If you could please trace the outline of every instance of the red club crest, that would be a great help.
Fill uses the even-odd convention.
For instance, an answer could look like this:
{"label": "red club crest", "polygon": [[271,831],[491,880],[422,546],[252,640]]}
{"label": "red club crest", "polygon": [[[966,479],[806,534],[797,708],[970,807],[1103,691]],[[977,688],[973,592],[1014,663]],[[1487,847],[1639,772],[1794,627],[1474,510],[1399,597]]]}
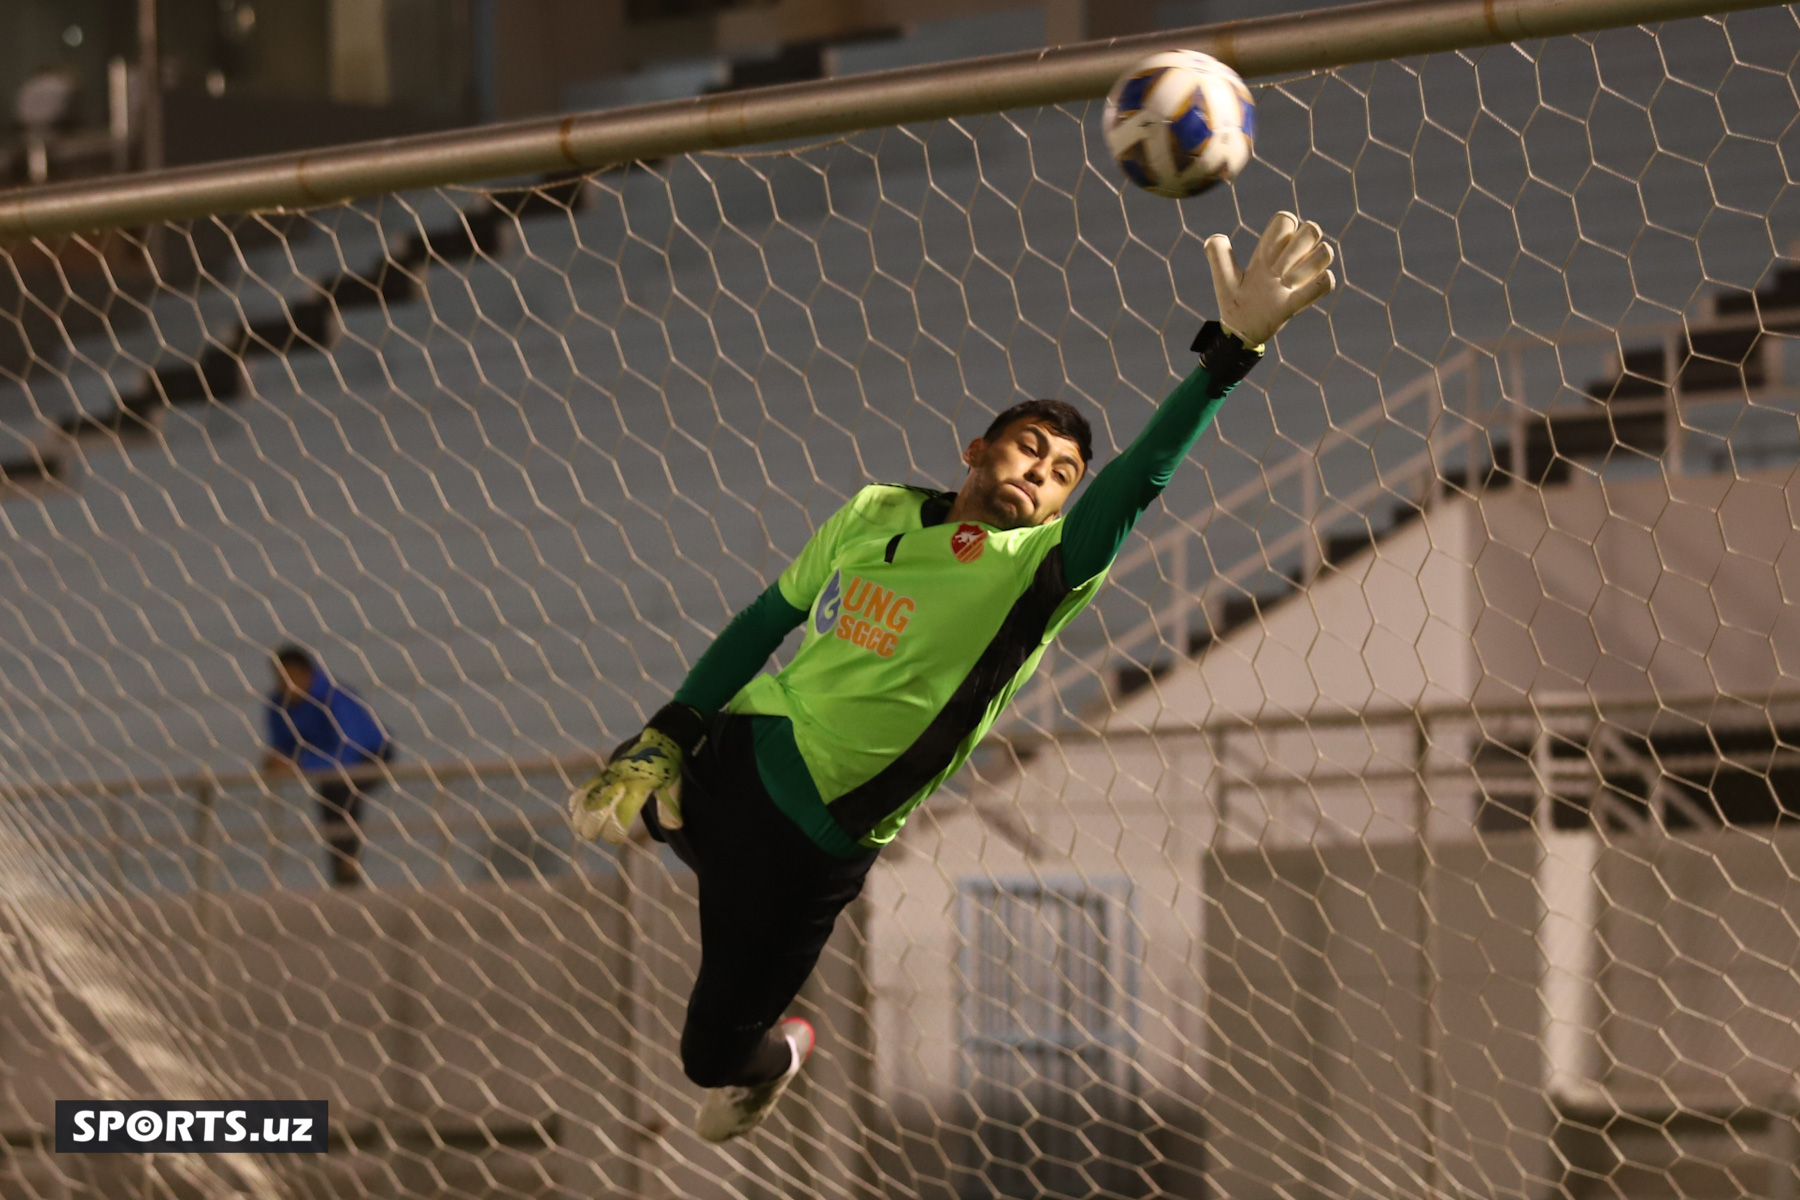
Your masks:
{"label": "red club crest", "polygon": [[981,556],[984,550],[987,532],[977,525],[963,522],[952,536],[950,544],[953,553],[958,560],[965,563],[973,562]]}

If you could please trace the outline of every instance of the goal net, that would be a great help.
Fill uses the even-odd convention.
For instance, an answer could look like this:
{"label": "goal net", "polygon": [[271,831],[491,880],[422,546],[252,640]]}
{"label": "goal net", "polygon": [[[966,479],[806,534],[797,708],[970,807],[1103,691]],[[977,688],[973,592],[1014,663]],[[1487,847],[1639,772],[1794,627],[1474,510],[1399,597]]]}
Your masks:
{"label": "goal net", "polygon": [[[1800,1056],[1800,622],[1796,622],[1800,291],[1795,12],[1773,9],[1257,80],[1258,154],[1236,185],[1178,205],[1128,188],[1105,154],[1097,103],[1007,112],[497,186],[399,192],[301,211],[215,217],[0,247],[0,971],[0,1191],[9,1196],[576,1197],[1794,1196]],[[654,844],[573,845],[561,807],[570,788],[664,701],[712,637],[864,482],[957,486],[959,450],[1009,403],[1043,395],[1076,403],[1111,459],[1192,364],[1186,345],[1214,305],[1201,242],[1214,231],[1249,240],[1279,208],[1317,220],[1341,249],[1340,290],[1272,344],[972,764],[916,814],[845,918],[800,1002],[820,1049],[765,1129],[725,1148],[699,1142],[677,1045],[698,951],[692,877]],[[329,1099],[331,1154],[231,1159],[54,1155],[55,1098]],[[260,773],[275,646],[300,643],[387,726],[398,752],[359,783],[360,886],[340,886],[346,822],[324,820],[319,782]]]}

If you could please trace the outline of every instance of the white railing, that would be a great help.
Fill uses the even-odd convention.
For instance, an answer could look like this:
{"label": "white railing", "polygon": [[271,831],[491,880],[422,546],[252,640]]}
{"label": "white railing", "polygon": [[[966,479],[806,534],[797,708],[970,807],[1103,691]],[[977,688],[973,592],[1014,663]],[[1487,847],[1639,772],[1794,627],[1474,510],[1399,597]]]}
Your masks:
{"label": "white railing", "polygon": [[[1748,402],[1768,407],[1800,405],[1800,388],[1783,383],[1783,337],[1765,336],[1756,351],[1763,382],[1745,392],[1683,393],[1680,377],[1690,334],[1761,330],[1768,322],[1752,314],[1570,332],[1553,339],[1514,337],[1469,345],[1344,424],[1332,426],[1316,446],[1296,451],[1174,527],[1142,542],[1116,560],[1109,576],[1113,587],[1150,577],[1141,593],[1161,592],[1167,599],[1146,602],[1147,614],[1122,632],[1109,631],[1106,645],[1039,674],[994,734],[1001,741],[1065,733],[1070,723],[1107,699],[1092,691],[1111,688],[1109,673],[1130,665],[1146,670],[1188,657],[1197,612],[1213,623],[1217,605],[1232,596],[1251,597],[1255,578],[1279,570],[1284,559],[1296,560],[1286,573],[1301,589],[1316,575],[1327,528],[1387,500],[1424,508],[1458,471],[1471,492],[1491,467],[1518,481],[1526,480],[1530,424],[1561,415],[1661,415],[1665,425],[1664,460],[1671,474],[1681,475],[1689,437],[1684,413],[1705,405]],[[1609,349],[1613,360],[1604,369],[1616,373],[1624,348],[1661,350],[1663,397],[1534,407],[1526,402],[1525,358],[1534,352],[1561,358],[1572,350]],[[1368,446],[1371,436],[1416,409],[1424,409],[1425,447],[1394,465],[1375,464],[1370,478],[1347,496],[1334,496],[1328,512],[1321,506],[1320,463],[1346,446]],[[1238,511],[1264,505],[1278,488],[1298,482],[1304,499],[1291,528],[1266,539],[1258,530],[1258,548],[1198,582],[1191,564],[1212,530],[1238,518],[1254,530],[1261,520],[1236,517]],[[1491,378],[1499,394],[1498,405],[1484,409],[1484,384]],[[1507,459],[1494,462],[1490,452],[1505,448]]]}
{"label": "white railing", "polygon": [[[311,784],[345,777],[321,772],[308,781],[247,771],[210,771],[94,781],[0,784],[0,800],[29,809],[46,805],[32,825],[47,852],[86,866],[88,884],[104,893],[238,890],[237,875],[299,885],[328,877]],[[402,762],[353,772],[351,777],[372,787],[362,819],[365,860],[395,864],[395,871],[421,886],[446,881],[456,873],[459,860],[486,861],[498,876],[528,876],[534,856],[517,854],[520,843],[544,846],[565,859],[571,846],[561,804],[575,782],[597,769],[594,755],[563,758],[437,763]],[[458,793],[458,785],[505,797],[504,811],[484,812],[478,800]]]}

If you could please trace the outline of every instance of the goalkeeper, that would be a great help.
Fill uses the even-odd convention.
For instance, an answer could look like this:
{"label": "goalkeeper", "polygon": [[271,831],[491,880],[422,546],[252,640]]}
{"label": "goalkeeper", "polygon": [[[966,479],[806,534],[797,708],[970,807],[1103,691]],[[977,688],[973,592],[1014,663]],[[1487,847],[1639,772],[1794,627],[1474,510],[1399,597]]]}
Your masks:
{"label": "goalkeeper", "polygon": [[[815,966],[840,911],[857,896],[878,853],[920,803],[959,768],[1037,664],[1048,642],[1092,599],[1125,538],[1278,328],[1333,288],[1332,250],[1316,225],[1282,212],[1271,221],[1242,273],[1223,234],[1205,243],[1220,311],[1192,344],[1200,363],[1163,403],[1131,446],[1100,473],[1066,517],[1058,517],[1092,458],[1089,426],[1071,406],[1031,400],[1004,411],[963,454],[969,474],[956,494],[880,484],[863,488],[821,527],[779,579],[726,626],[667,705],[570,802],[577,834],[623,844],[640,810],[653,838],[669,843],[698,876],[702,959],[687,1011],[680,1051],[688,1078],[708,1091],[696,1122],[701,1137],[718,1142],[751,1131],[765,1118],[813,1048],[812,1027],[784,1013]],[[789,664],[777,674],[758,674],[788,633],[802,625],[804,638]]]}

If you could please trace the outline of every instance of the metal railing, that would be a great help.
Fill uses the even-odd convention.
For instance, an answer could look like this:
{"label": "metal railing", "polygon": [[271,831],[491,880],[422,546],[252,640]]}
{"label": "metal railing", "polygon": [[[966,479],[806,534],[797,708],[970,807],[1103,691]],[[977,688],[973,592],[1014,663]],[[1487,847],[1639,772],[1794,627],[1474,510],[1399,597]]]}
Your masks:
{"label": "metal railing", "polygon": [[735,92],[606,112],[558,117],[198,168],[0,194],[0,240],[84,233],[156,221],[313,206],[389,191],[603,167],[666,156],[1093,99],[1103,95],[1122,72],[1147,53],[1185,47],[1210,53],[1252,78],[1769,6],[1762,0],[1375,0],[1364,3],[836,79]]}
{"label": "metal railing", "polygon": [[[1266,817],[1288,796],[1311,797],[1324,817],[1332,790],[1390,789],[1415,796],[1412,828],[1395,827],[1390,839],[1451,838],[1479,828],[1481,803],[1516,797],[1520,831],[1596,827],[1615,837],[1662,836],[1671,828],[1702,830],[1719,820],[1672,787],[1713,778],[1721,768],[1741,769],[1752,756],[1765,775],[1800,767],[1800,684],[1783,691],[1738,698],[1736,714],[1721,715],[1716,693],[1607,698],[1579,695],[1551,696],[1505,703],[1438,702],[1409,707],[1254,714],[1220,711],[1185,726],[1074,731],[1061,737],[1066,743],[1105,742],[1122,754],[1149,743],[1204,742],[1210,768],[1192,784],[1205,794],[1222,847],[1231,838],[1234,802],[1240,797]],[[1672,714],[1716,734],[1735,732],[1769,734],[1767,750],[1731,752],[1690,748],[1646,754],[1624,743],[1623,735],[1641,735]],[[1503,766],[1480,758],[1482,747],[1504,747],[1508,752]],[[1617,788],[1626,775],[1643,785],[1644,796],[1629,796]],[[1297,844],[1309,844],[1318,835],[1310,828],[1295,832]],[[1273,829],[1264,845],[1278,845],[1282,835]],[[1787,813],[1784,828],[1800,815]]]}
{"label": "metal railing", "polygon": [[[1543,828],[1551,823],[1547,799],[1579,803],[1619,833],[1656,834],[1665,810],[1703,828],[1708,816],[1653,788],[1639,807],[1613,802],[1606,777],[1626,769],[1656,780],[1708,778],[1721,762],[1719,753],[1691,752],[1636,761],[1602,734],[1646,729],[1658,715],[1685,714],[1708,728],[1800,727],[1800,688],[1740,700],[1742,722],[1719,717],[1717,695],[1618,698],[1559,696],[1501,704],[1436,703],[1410,708],[1245,715],[1227,711],[1172,728],[1076,729],[1058,733],[1062,742],[1104,741],[1127,753],[1136,744],[1163,739],[1201,738],[1216,765],[1193,783],[1226,826],[1237,795],[1263,807],[1287,794],[1315,794],[1335,788],[1417,789],[1424,807],[1473,826],[1477,799],[1518,796],[1515,810]],[[240,879],[246,874],[275,886],[324,886],[322,839],[314,830],[311,794],[295,782],[243,771],[69,783],[15,784],[0,788],[0,799],[38,814],[31,827],[48,854],[86,865],[87,884],[116,895],[189,891],[202,895],[254,890]],[[395,764],[372,775],[390,786],[372,794],[364,821],[365,857],[391,861],[411,885],[427,886],[455,879],[458,854],[500,879],[529,879],[537,857],[523,855],[510,871],[497,857],[519,850],[514,838],[550,849],[553,861],[542,873],[559,874],[575,851],[560,805],[571,784],[595,769],[594,756],[564,758]],[[1318,749],[1342,733],[1368,752],[1371,762],[1353,769],[1321,752],[1315,761],[1271,751],[1292,734],[1304,734]],[[1031,837],[982,805],[982,797],[944,795],[949,802],[967,803],[1003,837],[1038,857]],[[1518,760],[1499,770],[1476,762],[1472,749],[1485,743],[1518,748]],[[459,782],[506,796],[503,812],[486,812],[453,790]],[[47,816],[38,805],[96,801],[97,822],[72,823],[69,811]],[[1800,746],[1780,741],[1769,750],[1769,769],[1800,766]],[[131,801],[153,805],[154,821],[125,807]],[[221,812],[232,804],[254,819],[234,822]],[[1552,754],[1551,742],[1587,752]],[[162,863],[161,874],[128,863]],[[519,799],[543,800],[532,813]]]}
{"label": "metal railing", "polygon": [[[1190,547],[1203,541],[1214,525],[1229,519],[1237,509],[1267,497],[1273,489],[1292,480],[1315,486],[1319,459],[1337,448],[1353,445],[1393,419],[1396,411],[1421,403],[1441,406],[1445,380],[1473,372],[1477,359],[1475,350],[1465,350],[1400,390],[1388,400],[1331,429],[1313,452],[1299,451],[1218,499],[1207,510],[1135,548],[1115,561],[1108,575],[1115,582],[1147,568],[1162,574],[1170,598],[1123,634],[1109,635],[1107,645],[1049,674],[1034,685],[1033,700],[1019,705],[1023,713],[1048,711],[1046,706],[1063,707],[1062,694],[1098,678],[1121,657],[1130,659],[1148,647],[1168,646],[1185,656],[1189,625],[1195,613],[1224,596],[1250,594],[1245,583],[1285,557],[1317,546],[1320,496],[1316,486],[1304,488],[1312,504],[1292,529],[1259,543],[1257,549],[1212,575],[1196,588],[1190,581]],[[1407,494],[1426,479],[1435,479],[1442,463],[1459,451],[1467,454],[1478,431],[1468,424],[1376,476],[1350,495],[1333,499],[1333,518],[1364,510],[1382,498],[1424,499]]]}
{"label": "metal railing", "polygon": [[[559,758],[391,764],[349,772],[311,772],[306,780],[251,771],[208,771],[104,780],[0,783],[0,800],[33,815],[33,829],[47,852],[86,865],[88,884],[116,893],[190,891],[204,894],[242,889],[239,876],[302,883],[324,862],[324,838],[317,830],[313,785],[343,779],[373,786],[361,820],[365,860],[392,864],[392,873],[426,885],[456,877],[458,860],[487,863],[496,877],[529,876],[539,856],[521,852],[520,844],[550,849],[557,860],[573,852],[561,804],[574,782],[596,770],[594,755]],[[482,808],[478,793],[503,795],[502,806]],[[473,785],[477,798],[458,794],[457,785]]]}
{"label": "metal railing", "polygon": [[[1302,591],[1320,569],[1320,550],[1329,527],[1387,500],[1421,509],[1446,491],[1446,477],[1461,474],[1460,489],[1473,493],[1490,467],[1521,482],[1527,477],[1528,423],[1573,415],[1660,415],[1665,431],[1664,460],[1671,475],[1682,475],[1690,431],[1685,414],[1710,405],[1750,403],[1766,407],[1800,405],[1800,388],[1784,383],[1781,343],[1772,335],[1757,349],[1763,381],[1739,391],[1685,393],[1680,380],[1690,334],[1763,330],[1767,322],[1754,313],[1581,331],[1550,338],[1511,337],[1471,344],[1348,421],[1332,424],[1314,447],[1300,449],[1214,501],[1208,507],[1120,556],[1108,573],[1114,587],[1136,577],[1148,611],[1123,631],[1109,631],[1106,645],[1039,673],[994,733],[999,741],[1065,734],[1072,726],[1063,716],[1094,715],[1097,703],[1110,706],[1111,671],[1128,665],[1146,671],[1187,657],[1199,615],[1214,628],[1219,604],[1233,597],[1250,598],[1259,576],[1280,575]],[[1554,356],[1559,364],[1570,350],[1625,348],[1660,350],[1663,395],[1644,399],[1531,406],[1526,398],[1525,358],[1534,352]],[[1370,477],[1354,490],[1325,499],[1319,464],[1335,451],[1369,445],[1374,433],[1420,410],[1424,447],[1395,464],[1371,463]],[[1206,556],[1208,532],[1232,522],[1252,523],[1238,513],[1264,505],[1279,487],[1299,484],[1302,503],[1288,514],[1290,527],[1268,538],[1258,528],[1256,548],[1195,582],[1192,562]],[[1488,383],[1497,393],[1497,403],[1483,399]]]}

